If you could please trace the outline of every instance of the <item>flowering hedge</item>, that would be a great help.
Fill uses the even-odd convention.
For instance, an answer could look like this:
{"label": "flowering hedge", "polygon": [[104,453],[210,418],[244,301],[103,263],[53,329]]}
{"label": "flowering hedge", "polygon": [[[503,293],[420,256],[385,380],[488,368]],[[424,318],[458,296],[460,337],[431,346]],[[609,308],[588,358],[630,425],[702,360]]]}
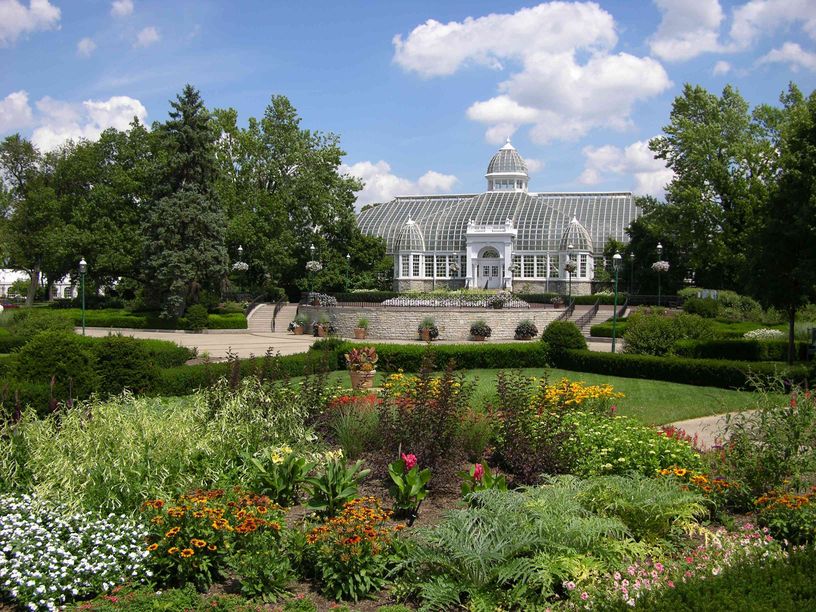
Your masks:
{"label": "flowering hedge", "polygon": [[122,582],[139,582],[152,576],[145,566],[145,558],[149,555],[144,546],[145,530],[126,517],[111,514],[103,518],[89,512],[69,512],[66,507],[42,501],[28,495],[16,496],[0,496],[0,595],[11,599],[32,610],[53,610],[69,601],[85,598],[106,592]]}
{"label": "flowering hedge", "polygon": [[529,308],[529,303],[508,294],[497,294],[492,296],[478,295],[457,295],[449,297],[428,296],[406,297],[397,297],[384,300],[381,305],[389,307],[420,307],[443,308]]}

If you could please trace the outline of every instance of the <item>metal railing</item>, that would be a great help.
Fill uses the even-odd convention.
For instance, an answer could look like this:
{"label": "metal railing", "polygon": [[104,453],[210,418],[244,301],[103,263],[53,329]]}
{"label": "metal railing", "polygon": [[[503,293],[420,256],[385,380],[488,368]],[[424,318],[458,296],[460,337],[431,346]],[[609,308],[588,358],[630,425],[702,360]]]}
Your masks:
{"label": "metal railing", "polygon": [[600,307],[600,299],[598,299],[592,307],[585,313],[578,318],[575,323],[578,328],[582,330],[590,322],[591,322],[598,312]]}
{"label": "metal railing", "polygon": [[272,327],[271,325],[272,332],[275,332],[276,323],[276,319],[278,314],[283,307],[288,303],[288,297],[283,297],[276,303],[274,308],[272,320]]}
{"label": "metal railing", "polygon": [[627,297],[619,308],[616,313],[613,313],[613,319],[621,319],[629,305],[629,298]]}
{"label": "metal railing", "polygon": [[572,298],[569,304],[563,313],[556,318],[557,321],[562,321],[567,320],[573,315],[575,308],[575,302]]}

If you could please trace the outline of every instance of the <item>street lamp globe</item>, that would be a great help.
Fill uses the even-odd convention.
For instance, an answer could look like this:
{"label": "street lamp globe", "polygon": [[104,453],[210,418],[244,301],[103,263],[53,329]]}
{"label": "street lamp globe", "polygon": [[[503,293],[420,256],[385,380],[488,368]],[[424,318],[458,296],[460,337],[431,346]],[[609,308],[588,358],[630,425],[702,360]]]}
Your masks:
{"label": "street lamp globe", "polygon": [[612,258],[613,262],[613,269],[617,271],[619,268],[621,263],[622,257],[617,251],[613,256]]}
{"label": "street lamp globe", "polygon": [[657,252],[659,258],[660,257],[662,256],[663,248],[662,244],[659,241],[656,248]]}
{"label": "street lamp globe", "polygon": [[238,259],[241,260],[243,255],[243,248],[240,244],[237,250],[238,255]]}
{"label": "street lamp globe", "polygon": [[87,271],[87,263],[83,257],[80,261],[79,264],[79,273],[84,275]]}
{"label": "street lamp globe", "polygon": [[310,250],[311,258],[314,259],[315,249],[316,251],[314,244],[311,244],[310,246]]}

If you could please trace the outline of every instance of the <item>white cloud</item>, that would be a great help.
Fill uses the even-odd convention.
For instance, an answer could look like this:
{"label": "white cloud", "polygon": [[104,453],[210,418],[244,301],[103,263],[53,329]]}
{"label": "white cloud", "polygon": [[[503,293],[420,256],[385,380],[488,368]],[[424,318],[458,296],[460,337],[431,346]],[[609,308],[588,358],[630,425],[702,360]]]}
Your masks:
{"label": "white cloud", "polygon": [[132,0],[114,0],[111,4],[111,15],[118,17],[123,17],[128,16],[132,14],[134,9],[134,5]]}
{"label": "white cloud", "polygon": [[509,76],[498,84],[498,94],[490,99],[474,102],[466,112],[471,120],[486,124],[486,140],[497,145],[524,125],[531,125],[531,137],[539,144],[554,139],[575,139],[596,127],[623,128],[631,124],[630,115],[634,103],[665,91],[671,84],[666,72],[657,61],[624,53],[609,54],[617,42],[614,18],[595,3],[549,2],[508,14],[496,14],[443,24],[432,19],[417,27],[406,38],[394,36],[394,61],[404,69],[426,78],[450,75],[468,65],[480,65],[504,72],[506,63],[512,66]]}
{"label": "white cloud", "polygon": [[17,131],[30,125],[33,117],[32,110],[28,102],[28,92],[21,90],[7,95],[4,99],[0,100],[0,134],[12,131]]}
{"label": "white cloud", "polygon": [[84,37],[78,42],[77,47],[77,53],[82,57],[89,57],[97,47],[96,43],[89,37]]}
{"label": "white cloud", "polygon": [[725,74],[729,72],[732,68],[731,63],[721,60],[717,61],[713,69],[713,74],[716,76]]}
{"label": "white cloud", "polygon": [[136,41],[134,43],[134,47],[147,47],[159,41],[160,40],[160,36],[156,28],[152,26],[142,29],[137,35]]}
{"label": "white cloud", "polygon": [[637,141],[622,149],[612,145],[606,145],[599,147],[588,146],[583,149],[583,153],[586,159],[585,169],[579,178],[580,182],[590,185],[598,184],[603,181],[607,174],[630,175],[634,178],[632,188],[635,193],[653,195],[657,197],[663,197],[666,185],[673,179],[673,172],[667,168],[662,160],[655,159],[653,153],[649,150],[648,141]]}
{"label": "white cloud", "polygon": [[58,27],[61,13],[60,9],[50,4],[49,0],[30,0],[28,8],[18,0],[0,0],[0,47],[13,44],[21,35],[36,31],[53,29]]}
{"label": "white cloud", "polygon": [[724,16],[719,0],[684,0],[680,3],[676,0],[654,0],[662,14],[662,19],[657,30],[649,39],[650,48],[655,55],[667,61],[680,61],[687,60],[707,52],[721,50],[718,41],[720,25]]}
{"label": "white cloud", "polygon": [[375,163],[368,161],[358,162],[350,165],[342,164],[339,171],[359,178],[366,184],[358,194],[356,205],[358,209],[365,204],[389,201],[399,195],[413,195],[443,193],[450,193],[458,180],[456,176],[440,173],[430,170],[415,181],[392,174],[390,165],[386,162],[382,160]]}
{"label": "white cloud", "polygon": [[526,164],[529,172],[532,173],[536,172],[542,169],[545,165],[544,161],[532,158],[523,158]]}
{"label": "white cloud", "polygon": [[788,64],[792,71],[796,71],[801,68],[813,71],[816,71],[816,53],[805,51],[798,43],[787,42],[780,48],[774,49],[757,61],[761,64],[770,63],[783,63]]}
{"label": "white cloud", "polygon": [[79,104],[56,100],[47,96],[37,101],[38,116],[35,122],[37,126],[31,136],[32,142],[42,150],[53,150],[69,139],[96,139],[103,130],[111,127],[121,130],[126,129],[134,116],[144,123],[148,112],[139,100],[125,96],[114,96],[106,100],[87,100]]}
{"label": "white cloud", "polygon": [[768,34],[781,27],[794,23],[801,22],[803,29],[812,39],[816,40],[816,4],[811,0],[752,0],[734,9],[730,36],[736,47],[743,49],[748,47],[753,43],[763,34]]}

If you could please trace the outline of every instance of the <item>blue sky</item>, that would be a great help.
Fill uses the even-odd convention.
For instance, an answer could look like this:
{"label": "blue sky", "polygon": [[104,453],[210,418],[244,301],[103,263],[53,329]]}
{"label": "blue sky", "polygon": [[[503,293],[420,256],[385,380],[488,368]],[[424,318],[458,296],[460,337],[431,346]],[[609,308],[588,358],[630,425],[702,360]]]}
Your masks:
{"label": "blue sky", "polygon": [[104,127],[125,127],[134,114],[148,122],[166,119],[169,101],[188,81],[200,89],[208,107],[235,107],[242,120],[262,114],[271,94],[288,95],[303,118],[303,127],[338,133],[347,154],[344,169],[362,177],[368,183],[358,202],[379,201],[398,194],[482,191],[487,161],[508,135],[531,166],[531,191],[630,190],[658,195],[671,176],[649,153],[645,143],[667,123],[672,101],[686,81],[719,93],[728,82],[736,86],[751,104],[774,103],[791,80],[809,94],[816,84],[816,0],[644,0],[587,2],[309,2],[182,0],[0,0],[0,136],[20,131],[46,150],[69,138],[95,138]]}

